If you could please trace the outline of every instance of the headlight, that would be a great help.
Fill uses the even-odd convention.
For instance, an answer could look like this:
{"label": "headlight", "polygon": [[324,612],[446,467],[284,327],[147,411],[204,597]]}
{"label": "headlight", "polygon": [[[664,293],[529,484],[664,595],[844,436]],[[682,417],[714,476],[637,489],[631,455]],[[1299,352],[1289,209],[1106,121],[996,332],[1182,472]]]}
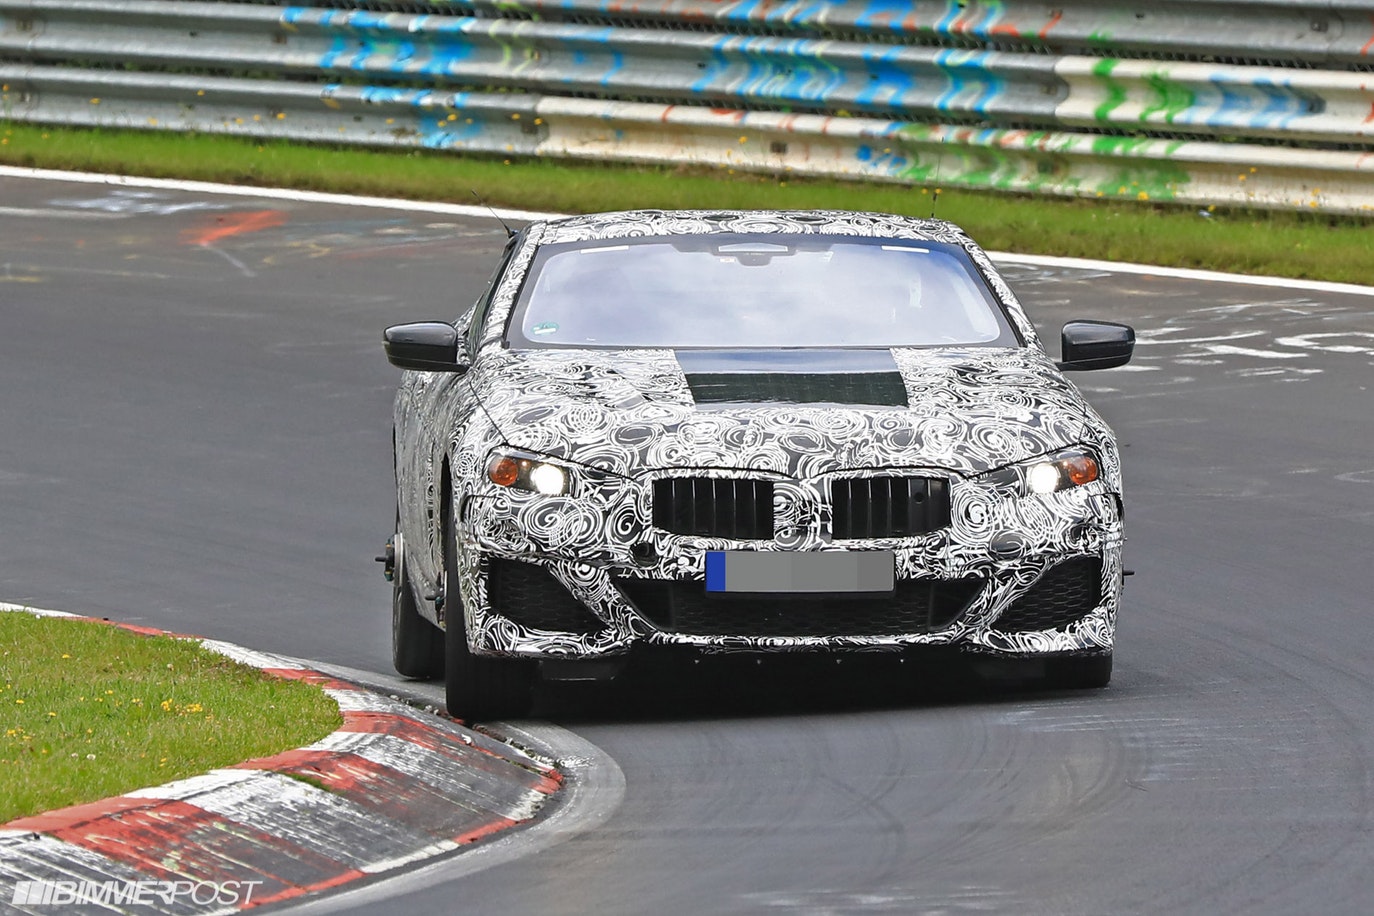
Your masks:
{"label": "headlight", "polygon": [[1090,483],[1098,479],[1100,475],[1099,461],[1091,450],[1081,447],[1074,447],[1028,462],[995,471],[983,477],[986,482],[997,487],[1012,489],[1020,495],[1044,495]]}
{"label": "headlight", "polygon": [[492,453],[486,467],[488,479],[497,485],[551,496],[566,495],[570,492],[570,475],[567,468],[527,452],[506,449]]}

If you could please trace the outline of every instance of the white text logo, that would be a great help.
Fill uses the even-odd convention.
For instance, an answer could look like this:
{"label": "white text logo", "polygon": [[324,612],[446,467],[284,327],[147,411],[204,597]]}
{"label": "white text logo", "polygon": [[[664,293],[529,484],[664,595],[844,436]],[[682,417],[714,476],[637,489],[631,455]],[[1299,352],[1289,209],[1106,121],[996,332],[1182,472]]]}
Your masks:
{"label": "white text logo", "polygon": [[106,906],[149,905],[159,902],[166,906],[178,901],[207,906],[249,906],[255,889],[264,881],[241,881],[207,882],[142,880],[138,881],[117,881],[32,880],[17,882],[10,905],[18,906],[91,904]]}

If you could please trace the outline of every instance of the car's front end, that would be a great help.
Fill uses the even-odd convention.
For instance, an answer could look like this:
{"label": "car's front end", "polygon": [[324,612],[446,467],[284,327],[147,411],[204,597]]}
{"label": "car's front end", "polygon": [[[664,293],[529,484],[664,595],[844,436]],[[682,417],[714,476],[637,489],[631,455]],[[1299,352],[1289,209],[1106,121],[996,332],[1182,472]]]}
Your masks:
{"label": "car's front end", "polygon": [[[1011,655],[1110,651],[1121,582],[1122,509],[1119,461],[1110,433],[1041,355],[969,350],[937,353],[908,351],[889,359],[908,389],[925,391],[925,405],[765,404],[706,411],[692,401],[691,382],[671,353],[506,355],[487,396],[497,425],[516,432],[490,450],[458,484],[470,640],[475,651],[541,658],[592,658],[623,653],[637,643],[712,651],[895,650],[922,645],[953,645]],[[555,403],[508,385],[524,373],[579,382],[580,391]],[[877,559],[891,574],[866,575]]]}
{"label": "car's front end", "polygon": [[[1083,685],[1106,683],[1122,583],[1123,506],[1120,462],[1112,432],[1059,370],[1117,366],[1129,359],[1134,334],[1125,326],[1080,321],[1065,327],[1063,363],[1050,360],[1015,297],[981,249],[949,223],[856,213],[725,213],[640,211],[536,223],[514,239],[489,291],[458,326],[430,323],[393,327],[386,338],[393,363],[411,369],[397,402],[399,500],[407,544],[429,543],[415,564],[416,596],[433,597],[416,615],[445,627],[450,704],[490,710],[481,686],[539,659],[548,670],[623,658],[640,645],[692,652],[880,652],[941,645],[1003,657],[1088,660],[1073,678]],[[415,645],[428,646],[434,631],[414,623]],[[447,371],[462,383],[436,384],[433,372]]]}

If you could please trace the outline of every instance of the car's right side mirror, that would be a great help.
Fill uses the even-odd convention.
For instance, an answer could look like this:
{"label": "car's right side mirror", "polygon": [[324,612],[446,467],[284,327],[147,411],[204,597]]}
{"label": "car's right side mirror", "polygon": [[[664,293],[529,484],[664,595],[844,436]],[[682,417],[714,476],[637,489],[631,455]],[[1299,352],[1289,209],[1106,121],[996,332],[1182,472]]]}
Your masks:
{"label": "car's right side mirror", "polygon": [[398,325],[387,328],[384,333],[384,345],[389,361],[397,367],[416,371],[465,372],[468,366],[458,358],[463,338],[455,326],[444,322],[431,321]]}
{"label": "car's right side mirror", "polygon": [[1062,360],[1056,364],[1063,371],[1083,371],[1118,367],[1128,363],[1132,355],[1135,342],[1135,332],[1131,326],[1110,322],[1077,320],[1066,323],[1062,330]]}

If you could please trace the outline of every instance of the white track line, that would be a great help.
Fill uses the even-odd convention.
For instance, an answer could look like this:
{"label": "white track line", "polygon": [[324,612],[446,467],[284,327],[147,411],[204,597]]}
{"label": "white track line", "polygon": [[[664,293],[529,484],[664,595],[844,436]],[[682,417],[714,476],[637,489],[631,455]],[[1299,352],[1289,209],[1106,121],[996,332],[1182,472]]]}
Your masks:
{"label": "white track line", "polygon": [[998,262],[1033,266],[1108,271],[1106,272],[1209,282],[1219,282],[1264,287],[1370,296],[1374,296],[1374,286],[1369,286],[1336,282],[1237,274],[1215,271],[1165,267],[1122,262],[1113,262],[1078,258],[1019,254],[1004,252],[988,252]]}
{"label": "white track line", "polygon": [[[279,188],[254,187],[205,182],[0,166],[0,177],[56,181],[181,191],[185,192],[412,211],[478,218],[489,217],[494,213],[502,219],[525,221],[559,218],[562,214],[447,203],[326,193]],[[1005,263],[1044,267],[1092,270],[1123,274],[1366,296],[1374,296],[1374,286],[1229,273],[1077,258],[989,252],[995,260]]]}
{"label": "white track line", "polygon": [[[122,187],[172,190],[196,193],[390,209],[471,217],[490,217],[494,210],[483,206],[347,195],[279,188],[243,186],[206,182],[150,178],[109,174],[61,171],[0,166],[0,178],[15,178],[105,185]],[[527,221],[557,218],[563,214],[507,209],[494,209],[504,219]]]}

